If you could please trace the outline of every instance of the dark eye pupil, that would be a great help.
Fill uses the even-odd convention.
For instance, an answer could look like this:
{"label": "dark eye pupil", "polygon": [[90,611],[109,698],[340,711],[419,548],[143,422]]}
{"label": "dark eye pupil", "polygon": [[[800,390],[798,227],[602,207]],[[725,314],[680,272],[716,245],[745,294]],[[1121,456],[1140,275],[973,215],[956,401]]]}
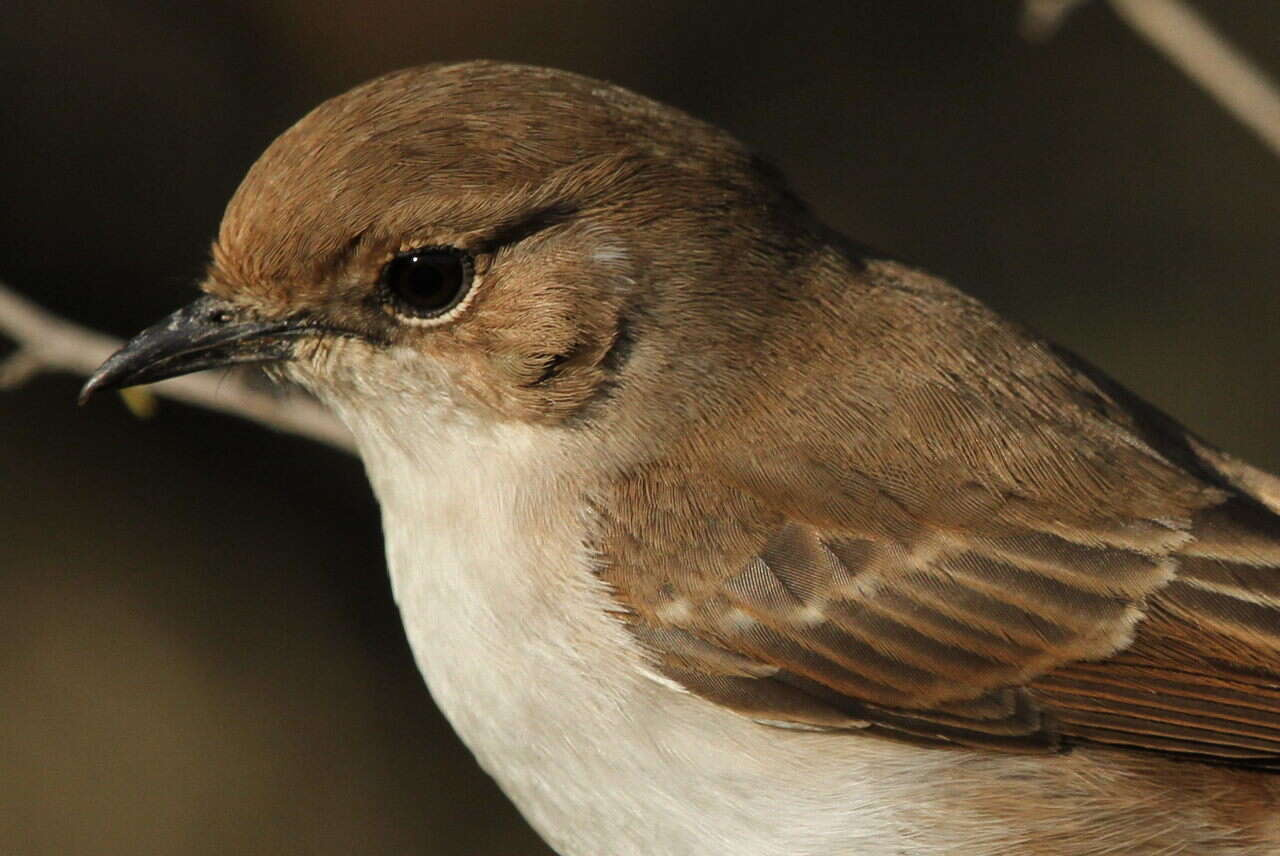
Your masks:
{"label": "dark eye pupil", "polygon": [[398,309],[422,317],[438,316],[458,303],[466,290],[470,272],[464,256],[456,251],[425,249],[400,256],[390,262],[384,274],[385,282]]}

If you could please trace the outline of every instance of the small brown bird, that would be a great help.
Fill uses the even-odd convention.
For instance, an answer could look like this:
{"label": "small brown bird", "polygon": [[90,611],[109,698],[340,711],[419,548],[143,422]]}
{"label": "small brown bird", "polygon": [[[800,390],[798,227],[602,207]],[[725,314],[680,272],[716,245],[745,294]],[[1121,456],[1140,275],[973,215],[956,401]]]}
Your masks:
{"label": "small brown bird", "polygon": [[1280,481],[1210,447],[1094,370],[928,274],[844,241],[813,220],[776,173],[725,133],[633,93],[568,73],[479,61],[398,71],[325,103],[272,143],[229,203],[199,300],[136,337],[88,382],[85,392],[251,360],[309,387],[351,427],[382,508],[392,583],[417,660],[441,710],[534,826],[562,854],[766,855],[1269,854],[1280,848],[1280,698]]}

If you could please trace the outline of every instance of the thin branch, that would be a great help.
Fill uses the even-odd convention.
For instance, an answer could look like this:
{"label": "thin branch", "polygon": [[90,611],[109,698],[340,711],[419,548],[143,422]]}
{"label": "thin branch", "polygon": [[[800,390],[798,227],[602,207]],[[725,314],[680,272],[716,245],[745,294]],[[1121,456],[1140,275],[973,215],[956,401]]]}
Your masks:
{"label": "thin branch", "polygon": [[1020,26],[1023,37],[1032,40],[1046,40],[1054,36],[1069,14],[1087,0],[1025,0],[1023,7]]}
{"label": "thin branch", "polygon": [[[1240,122],[1252,131],[1275,155],[1280,156],[1280,87],[1226,39],[1202,16],[1183,0],[1108,0],[1116,14],[1184,73],[1203,88]],[[1022,9],[1022,31],[1028,38],[1047,38],[1057,31],[1067,15],[1082,4],[1082,0],[1025,0]]]}
{"label": "thin branch", "polygon": [[[0,334],[14,341],[18,349],[0,364],[0,389],[17,387],[42,372],[62,372],[87,377],[112,353],[122,345],[120,341],[60,319],[37,306],[0,282]],[[164,381],[149,387],[157,395],[235,415],[274,429],[303,436],[351,453],[356,448],[344,426],[318,403],[298,390],[275,393],[252,383],[242,371],[222,375],[198,374]]]}
{"label": "thin branch", "polygon": [[1162,52],[1186,74],[1201,85],[1244,125],[1252,130],[1276,155],[1280,156],[1280,88],[1211,26],[1212,25],[1191,7],[1178,0],[1111,0],[1111,4],[1118,15]]}

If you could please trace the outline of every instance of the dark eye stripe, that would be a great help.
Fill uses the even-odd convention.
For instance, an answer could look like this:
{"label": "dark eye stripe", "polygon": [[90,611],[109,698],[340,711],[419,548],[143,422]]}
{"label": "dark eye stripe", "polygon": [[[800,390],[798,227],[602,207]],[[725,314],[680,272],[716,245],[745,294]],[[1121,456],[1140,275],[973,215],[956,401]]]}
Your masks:
{"label": "dark eye stripe", "polygon": [[500,227],[492,233],[484,243],[486,251],[493,251],[501,248],[515,245],[541,232],[572,219],[578,210],[575,206],[563,203],[543,207]]}

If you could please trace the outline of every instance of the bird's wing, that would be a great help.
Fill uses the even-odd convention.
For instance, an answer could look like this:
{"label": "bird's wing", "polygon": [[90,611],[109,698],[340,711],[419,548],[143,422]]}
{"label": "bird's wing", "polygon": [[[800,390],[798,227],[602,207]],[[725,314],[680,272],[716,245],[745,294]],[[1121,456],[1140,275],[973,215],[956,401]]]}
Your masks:
{"label": "bird's wing", "polygon": [[1280,766],[1280,518],[1222,465],[1224,458],[1091,370],[1008,327],[995,324],[981,342],[998,364],[982,367],[943,353],[944,369],[897,373],[857,372],[806,380],[794,368],[760,379],[789,394],[742,403],[731,425],[691,436],[682,451],[627,473],[600,498],[602,576],[616,594],[620,613],[663,675],[689,691],[763,722],[800,728],[869,730],[908,739],[1019,751],[1049,751],[1074,742],[1094,742],[1256,767]]}

